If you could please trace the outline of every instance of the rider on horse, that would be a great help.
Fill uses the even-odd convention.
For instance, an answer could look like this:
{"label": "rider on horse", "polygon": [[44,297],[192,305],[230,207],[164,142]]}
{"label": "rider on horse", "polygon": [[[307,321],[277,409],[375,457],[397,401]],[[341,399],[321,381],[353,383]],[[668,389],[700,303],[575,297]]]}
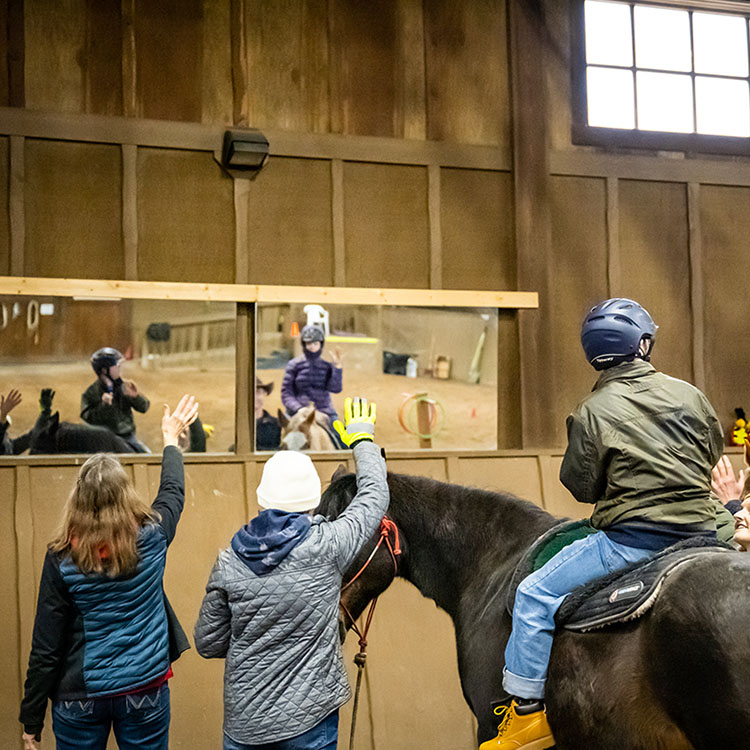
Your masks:
{"label": "rider on horse", "polygon": [[544,687],[555,627],[555,614],[566,596],[577,587],[655,554],[689,536],[716,537],[716,505],[709,496],[711,470],[722,454],[723,434],[717,415],[702,392],[690,384],[657,372],[649,361],[657,327],[646,309],[632,300],[616,297],[593,307],[584,320],[580,337],[587,360],[601,373],[593,389],[567,419],[568,446],[561,466],[560,479],[579,502],[595,504],[590,522],[598,531],[569,545],[520,584],[515,599],[512,633],[506,647],[503,686],[513,700],[500,708],[503,718],[496,738],[482,744],[480,750],[542,750],[554,744],[544,705]]}

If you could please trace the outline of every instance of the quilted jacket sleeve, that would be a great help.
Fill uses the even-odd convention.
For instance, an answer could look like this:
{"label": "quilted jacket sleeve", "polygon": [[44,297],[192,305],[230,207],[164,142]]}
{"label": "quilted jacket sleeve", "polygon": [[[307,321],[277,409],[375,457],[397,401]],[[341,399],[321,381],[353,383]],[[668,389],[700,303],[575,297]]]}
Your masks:
{"label": "quilted jacket sleeve", "polygon": [[353,452],[357,467],[357,492],[351,503],[337,519],[325,525],[327,533],[331,534],[336,561],[339,571],[343,574],[355,558],[362,546],[374,533],[388,508],[390,498],[385,460],[382,458],[379,446],[372,442],[366,441],[356,445]]}
{"label": "quilted jacket sleeve", "polygon": [[209,578],[206,591],[194,630],[194,637],[196,648],[199,654],[205,658],[222,658],[226,656],[229,647],[230,637],[231,614],[228,604],[227,594],[223,584],[223,571],[222,556],[226,551],[219,555]]}

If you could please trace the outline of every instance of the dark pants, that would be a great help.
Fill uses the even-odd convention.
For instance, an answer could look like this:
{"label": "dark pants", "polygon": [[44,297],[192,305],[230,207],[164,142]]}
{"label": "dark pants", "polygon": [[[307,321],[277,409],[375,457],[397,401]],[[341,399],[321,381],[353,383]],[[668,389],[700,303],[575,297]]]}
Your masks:
{"label": "dark pants", "polygon": [[245,744],[237,742],[225,735],[224,739],[223,750],[336,750],[338,735],[338,722],[339,718],[338,711],[335,711],[325,719],[303,734],[281,741],[258,745],[254,744]]}
{"label": "dark pants", "polygon": [[168,684],[164,683],[160,688],[135,694],[110,698],[93,698],[85,700],[52,701],[52,718],[57,750],[106,750],[110,729],[113,729],[120,750],[167,750],[170,718],[170,698]]}

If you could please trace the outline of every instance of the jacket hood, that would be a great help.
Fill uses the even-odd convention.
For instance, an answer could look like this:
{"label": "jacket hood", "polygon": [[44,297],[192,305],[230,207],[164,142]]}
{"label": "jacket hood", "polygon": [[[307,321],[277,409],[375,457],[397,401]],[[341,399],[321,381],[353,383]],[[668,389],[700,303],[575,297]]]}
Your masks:
{"label": "jacket hood", "polygon": [[238,558],[255,574],[260,576],[272,572],[306,536],[311,526],[311,518],[307,514],[286,512],[275,509],[267,509],[238,530],[232,539],[231,546]]}

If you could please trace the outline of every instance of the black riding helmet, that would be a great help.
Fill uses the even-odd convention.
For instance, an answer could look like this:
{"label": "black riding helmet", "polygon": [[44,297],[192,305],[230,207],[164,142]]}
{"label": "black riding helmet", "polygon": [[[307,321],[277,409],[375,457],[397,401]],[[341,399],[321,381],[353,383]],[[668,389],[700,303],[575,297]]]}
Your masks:
{"label": "black riding helmet", "polygon": [[110,367],[114,366],[125,359],[123,355],[116,349],[109,347],[105,347],[98,350],[92,354],[90,362],[94,371],[98,376],[102,370],[108,371]]}
{"label": "black riding helmet", "polygon": [[314,325],[305,325],[301,332],[301,340],[303,344],[315,341],[320,342],[322,346],[325,341],[325,335],[323,330],[320,326]]}

